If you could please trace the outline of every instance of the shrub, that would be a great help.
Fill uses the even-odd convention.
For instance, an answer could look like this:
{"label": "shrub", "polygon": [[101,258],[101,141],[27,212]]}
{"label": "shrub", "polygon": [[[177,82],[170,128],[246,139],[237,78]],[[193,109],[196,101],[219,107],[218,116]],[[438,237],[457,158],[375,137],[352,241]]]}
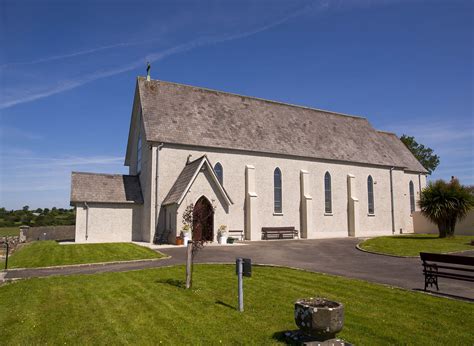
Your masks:
{"label": "shrub", "polygon": [[419,202],[422,214],[438,226],[439,234],[440,238],[449,237],[454,236],[455,226],[457,222],[463,219],[474,206],[474,197],[467,188],[461,185],[457,179],[454,178],[448,183],[442,180],[438,180],[434,182],[430,182],[426,188],[422,190]]}

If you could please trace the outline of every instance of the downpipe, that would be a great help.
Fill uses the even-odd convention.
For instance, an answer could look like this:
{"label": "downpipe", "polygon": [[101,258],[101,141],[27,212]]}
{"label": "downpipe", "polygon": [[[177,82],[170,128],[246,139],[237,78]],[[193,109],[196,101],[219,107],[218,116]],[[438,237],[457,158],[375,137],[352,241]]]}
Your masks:
{"label": "downpipe", "polygon": [[392,230],[392,234],[395,234],[395,227],[394,208],[394,204],[393,185],[393,173],[394,167],[391,167],[390,170],[390,186],[391,204],[391,212]]}
{"label": "downpipe", "polygon": [[158,225],[159,211],[160,210],[158,202],[159,186],[159,161],[160,163],[159,155],[160,151],[163,147],[165,143],[161,143],[157,146],[156,163],[156,170],[155,191],[155,226],[154,224],[155,232],[154,231],[156,237],[156,234]]}
{"label": "downpipe", "polygon": [[86,209],[86,222],[85,235],[85,239],[88,240],[88,221],[89,207],[87,203],[88,202],[84,202],[84,205]]}

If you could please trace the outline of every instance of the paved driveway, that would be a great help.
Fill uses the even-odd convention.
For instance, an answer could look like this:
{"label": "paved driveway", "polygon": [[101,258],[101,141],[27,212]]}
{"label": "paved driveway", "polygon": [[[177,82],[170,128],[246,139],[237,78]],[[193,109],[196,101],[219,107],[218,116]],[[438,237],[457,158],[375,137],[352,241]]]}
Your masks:
{"label": "paved driveway", "polygon": [[[266,241],[253,242],[240,246],[209,246],[199,252],[195,262],[202,263],[234,263],[236,257],[247,257],[252,259],[253,263],[264,264],[271,264],[287,266],[359,279],[396,286],[408,289],[423,289],[424,285],[421,262],[418,258],[400,258],[371,254],[359,251],[354,247],[360,240],[352,238],[343,238],[339,239],[301,240]],[[173,257],[164,260],[91,266],[59,269],[34,269],[8,272],[5,278],[17,278],[37,276],[84,274],[142,269],[185,263],[185,248],[179,247],[160,250]],[[442,279],[439,280],[440,292],[450,295],[474,299],[474,287],[473,283]]]}
{"label": "paved driveway", "polygon": [[[396,286],[408,289],[423,289],[425,285],[420,258],[402,258],[371,254],[357,250],[355,246],[361,240],[352,238],[335,239],[265,241],[253,242],[247,246],[223,247],[209,247],[198,253],[197,262],[235,262],[235,258],[240,256],[251,258],[254,263],[265,264],[273,264],[287,266],[359,279]],[[474,283],[443,279],[439,280],[440,292],[446,294],[474,299]],[[185,256],[185,249],[170,249],[162,251],[184,262]]]}

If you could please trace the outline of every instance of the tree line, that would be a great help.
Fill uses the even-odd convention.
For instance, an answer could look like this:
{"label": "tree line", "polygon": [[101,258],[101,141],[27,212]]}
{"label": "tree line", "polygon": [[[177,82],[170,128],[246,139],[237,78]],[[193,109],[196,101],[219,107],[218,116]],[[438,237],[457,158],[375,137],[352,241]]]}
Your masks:
{"label": "tree line", "polygon": [[8,210],[2,206],[0,209],[0,227],[14,227],[23,225],[34,226],[48,226],[71,225],[75,225],[75,211],[72,207],[71,209],[59,208],[54,207],[50,209],[48,208],[39,208],[32,210],[30,210],[29,206],[25,206],[21,209],[17,210]]}

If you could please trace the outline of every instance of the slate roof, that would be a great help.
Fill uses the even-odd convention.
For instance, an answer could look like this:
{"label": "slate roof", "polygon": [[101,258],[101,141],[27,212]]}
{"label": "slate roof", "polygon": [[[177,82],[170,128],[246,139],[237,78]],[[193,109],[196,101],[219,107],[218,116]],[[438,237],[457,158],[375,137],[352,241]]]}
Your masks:
{"label": "slate roof", "polygon": [[137,82],[138,93],[142,109],[146,140],[148,141],[242,150],[255,152],[290,155],[294,156],[405,168],[412,171],[427,172],[394,134],[390,135],[375,130],[365,118],[347,115],[223,92],[174,83],[155,80],[148,81],[140,76]]}
{"label": "slate roof", "polygon": [[111,174],[72,172],[71,183],[71,205],[78,202],[91,202],[114,203],[134,203],[143,204],[143,199],[138,176]]}
{"label": "slate roof", "polygon": [[189,184],[194,176],[196,172],[201,163],[201,160],[196,160],[191,163],[186,165],[180,174],[164,200],[162,204],[165,205],[176,203],[180,200],[186,189]]}
{"label": "slate roof", "polygon": [[206,155],[203,156],[188,163],[186,165],[183,169],[167,195],[164,200],[162,204],[165,205],[173,204],[175,203],[180,204],[185,195],[192,184],[201,167],[205,164],[207,168],[214,178],[214,181],[223,195],[224,198],[231,204],[233,203],[230,197],[224,188],[220,183],[215,175],[215,173]]}
{"label": "slate roof", "polygon": [[427,171],[417,160],[413,155],[406,147],[396,134],[389,132],[382,131],[378,131],[382,145],[384,146],[384,151],[389,158],[395,162],[401,161],[405,163],[405,168],[411,171],[418,172],[422,172],[426,173]]}

